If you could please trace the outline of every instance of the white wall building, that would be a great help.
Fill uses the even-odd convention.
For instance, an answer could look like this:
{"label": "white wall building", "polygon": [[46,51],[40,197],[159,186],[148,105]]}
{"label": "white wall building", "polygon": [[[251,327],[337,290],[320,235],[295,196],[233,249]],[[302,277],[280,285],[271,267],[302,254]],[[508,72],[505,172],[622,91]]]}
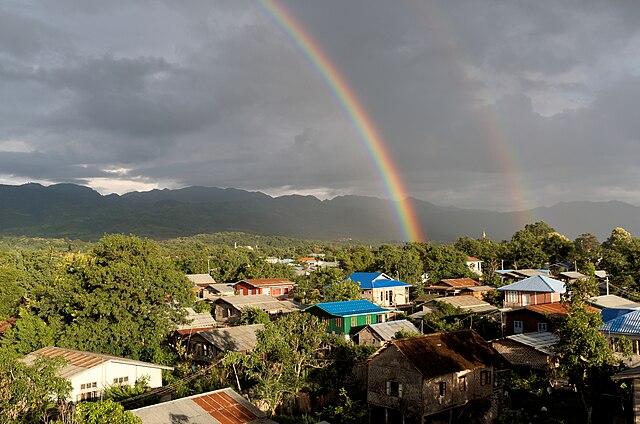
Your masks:
{"label": "white wall building", "polygon": [[70,394],[70,400],[74,402],[99,398],[104,390],[115,385],[125,385],[134,386],[136,381],[144,377],[148,379],[148,384],[151,388],[162,387],[162,370],[172,370],[172,367],[165,366],[108,355],[74,350],[56,347],[45,347],[29,354],[24,359],[24,363],[31,364],[39,357],[51,358],[62,357],[68,361],[58,372],[58,376],[68,379],[72,385],[72,390]]}

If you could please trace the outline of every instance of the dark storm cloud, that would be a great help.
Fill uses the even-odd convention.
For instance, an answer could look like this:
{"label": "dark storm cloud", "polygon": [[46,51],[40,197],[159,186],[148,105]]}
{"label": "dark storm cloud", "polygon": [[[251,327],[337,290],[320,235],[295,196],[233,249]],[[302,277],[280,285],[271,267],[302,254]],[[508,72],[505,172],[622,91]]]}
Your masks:
{"label": "dark storm cloud", "polygon": [[[87,182],[100,179],[100,187],[109,190],[109,179],[173,185],[213,185],[284,192],[349,193],[388,196],[368,150],[322,77],[282,28],[257,3],[246,1],[174,1],[163,0],[99,2],[62,0],[40,4],[7,3],[0,6],[0,158],[0,174],[10,179]],[[366,108],[382,137],[411,195],[442,205],[512,209],[508,182],[521,180],[522,195],[538,206],[565,200],[608,200],[613,197],[639,204],[637,154],[639,129],[634,106],[640,92],[640,36],[637,25],[640,9],[636,2],[416,1],[325,0],[282,2],[333,61]]]}

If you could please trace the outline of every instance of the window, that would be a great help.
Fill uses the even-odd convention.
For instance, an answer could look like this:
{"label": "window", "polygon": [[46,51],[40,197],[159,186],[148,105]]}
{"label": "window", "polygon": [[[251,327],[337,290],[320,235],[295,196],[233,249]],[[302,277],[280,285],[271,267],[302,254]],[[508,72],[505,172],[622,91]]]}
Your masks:
{"label": "window", "polygon": [[337,328],[341,328],[342,326],[342,318],[336,318],[335,321],[335,325]]}
{"label": "window", "polygon": [[547,331],[547,323],[545,322],[538,322],[537,327],[537,331],[540,332]]}
{"label": "window", "polygon": [[386,386],[386,393],[388,396],[392,396],[402,398],[403,396],[403,388],[402,384],[399,383],[394,381],[387,381]]}
{"label": "window", "polygon": [[351,327],[353,327],[357,326],[357,317],[351,317],[351,324],[350,322]]}
{"label": "window", "polygon": [[438,385],[438,396],[441,397],[445,397],[446,395],[446,382],[439,382]]}
{"label": "window", "polygon": [[380,293],[380,301],[383,302],[384,300],[384,293],[382,290]]}
{"label": "window", "polygon": [[514,321],[514,333],[517,334],[522,333],[523,331],[523,322],[521,321]]}
{"label": "window", "polygon": [[516,303],[518,300],[518,293],[513,291],[509,291],[508,293],[507,291],[507,301],[510,303]]}
{"label": "window", "polygon": [[382,315],[378,315],[378,319],[377,322],[379,323],[384,322],[384,315],[380,314]]}
{"label": "window", "polygon": [[487,385],[491,384],[491,371],[487,370],[483,370],[485,371],[481,371],[480,376],[480,381],[481,385]]}
{"label": "window", "polygon": [[120,385],[127,384],[128,382],[128,376],[124,376],[126,377],[122,377],[114,378],[113,381],[113,385]]}
{"label": "window", "polygon": [[366,324],[371,324],[372,319],[371,315],[366,315]]}
{"label": "window", "polygon": [[466,391],[467,387],[466,378],[466,376],[462,376],[458,377],[458,387],[460,391]]}

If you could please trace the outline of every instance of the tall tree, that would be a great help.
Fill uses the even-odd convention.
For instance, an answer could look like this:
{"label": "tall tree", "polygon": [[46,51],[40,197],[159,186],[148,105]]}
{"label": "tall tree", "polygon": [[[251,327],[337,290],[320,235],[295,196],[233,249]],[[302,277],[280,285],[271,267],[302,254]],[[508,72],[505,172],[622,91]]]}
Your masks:
{"label": "tall tree", "polygon": [[176,324],[182,321],[184,314],[181,306],[191,306],[194,300],[191,285],[184,275],[175,269],[160,247],[153,241],[119,235],[105,236],[88,254],[72,254],[66,257],[57,277],[38,297],[37,308],[38,315],[44,320],[63,329],[56,342],[62,346],[151,361],[165,362],[168,350],[163,347],[163,343]]}
{"label": "tall tree", "polygon": [[560,339],[555,348],[561,371],[576,388],[581,398],[586,414],[586,422],[591,424],[594,408],[604,387],[612,386],[610,378],[614,371],[614,367],[618,364],[608,343],[604,336],[599,332],[602,322],[600,314],[589,310],[587,304],[589,297],[597,293],[597,286],[592,278],[584,280],[578,280],[572,284],[562,301],[569,313],[565,320],[561,324],[558,331]]}

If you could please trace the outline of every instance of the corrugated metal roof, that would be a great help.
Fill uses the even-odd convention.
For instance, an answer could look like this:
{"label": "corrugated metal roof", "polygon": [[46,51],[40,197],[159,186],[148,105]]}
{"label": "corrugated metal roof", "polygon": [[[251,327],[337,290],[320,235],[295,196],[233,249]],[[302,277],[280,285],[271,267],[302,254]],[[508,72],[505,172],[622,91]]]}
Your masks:
{"label": "corrugated metal roof", "polygon": [[125,364],[172,370],[172,367],[165,366],[109,355],[48,346],[35,351],[25,356],[24,363],[31,364],[39,357],[51,358],[62,357],[66,359],[67,363],[57,374],[59,377],[68,378],[86,370],[110,361]]}
{"label": "corrugated metal roof", "polygon": [[529,346],[546,354],[553,354],[552,347],[558,343],[559,337],[555,334],[544,331],[542,332],[534,332],[511,335],[506,338],[528,346]]}
{"label": "corrugated metal roof", "polygon": [[511,291],[534,292],[557,293],[565,293],[566,291],[565,283],[542,275],[536,275],[499,288],[496,290],[503,291]]}
{"label": "corrugated metal roof", "polygon": [[216,326],[216,322],[210,312],[202,313],[197,313],[191,308],[185,308],[188,314],[186,318],[187,322],[186,324],[182,324],[178,326],[178,330],[192,329],[199,328],[211,328]]}
{"label": "corrugated metal roof", "polygon": [[209,392],[137,409],[131,410],[133,414],[141,418],[144,424],[175,424],[176,422],[194,424],[278,424],[266,418],[264,413],[230,388],[219,390]]}
{"label": "corrugated metal roof", "polygon": [[362,289],[386,288],[397,287],[408,287],[412,285],[393,279],[384,273],[366,272],[354,272],[346,278],[359,284]]}
{"label": "corrugated metal roof", "polygon": [[621,308],[636,309],[640,308],[640,304],[637,303],[625,298],[615,295],[604,295],[602,296],[596,296],[590,298],[590,303],[597,307],[604,308]]}
{"label": "corrugated metal roof", "polygon": [[312,308],[318,308],[331,315],[343,317],[348,316],[359,315],[373,313],[388,313],[389,311],[367,300],[351,300],[349,301],[329,302],[316,304],[303,309],[306,311]]}
{"label": "corrugated metal roof", "polygon": [[636,335],[640,334],[640,310],[631,312],[609,321],[602,326],[600,330],[606,333],[619,333],[623,334]]}
{"label": "corrugated metal roof", "polygon": [[212,303],[218,303],[222,302],[227,303],[233,306],[237,309],[241,310],[242,308],[252,306],[268,311],[272,311],[291,312],[300,310],[301,308],[293,302],[286,300],[279,300],[268,295],[261,294],[257,295],[243,295],[229,296],[217,299]]}
{"label": "corrugated metal roof", "polygon": [[212,330],[204,330],[197,333],[219,349],[224,352],[232,351],[237,352],[249,351],[254,349],[257,342],[257,331],[264,328],[264,324],[249,325],[230,327]]}
{"label": "corrugated metal roof", "polygon": [[237,282],[244,282],[250,285],[257,286],[284,285],[282,284],[289,285],[295,284],[289,280],[285,278],[266,278],[262,279],[244,279]]}
{"label": "corrugated metal roof", "polygon": [[514,341],[509,339],[500,339],[491,342],[492,347],[498,351],[508,362],[515,366],[522,366],[544,370],[549,368],[549,362],[548,357],[549,355],[534,348]]}
{"label": "corrugated metal roof", "polygon": [[485,291],[489,291],[496,290],[496,288],[494,287],[483,285],[479,286],[469,287],[467,287],[462,290],[465,291],[470,291],[474,292]]}
{"label": "corrugated metal roof", "polygon": [[230,284],[217,283],[215,284],[211,284],[206,287],[207,290],[210,291],[219,293],[223,295],[231,295],[235,294],[235,290],[234,286]]}
{"label": "corrugated metal roof", "polygon": [[392,340],[396,333],[400,331],[409,332],[419,334],[421,334],[420,330],[415,327],[412,323],[406,320],[399,320],[395,321],[390,321],[379,323],[366,325],[370,330],[379,336],[382,340],[387,341]]}
{"label": "corrugated metal roof", "polygon": [[482,300],[470,295],[462,295],[458,296],[453,296],[437,298],[432,301],[446,303],[452,306],[473,312],[482,312],[497,311],[498,308]]}
{"label": "corrugated metal roof", "polygon": [[442,279],[437,283],[443,283],[450,287],[459,288],[463,288],[476,286],[480,286],[479,282],[473,279],[469,278],[458,278],[454,279]]}
{"label": "corrugated metal roof", "polygon": [[186,277],[192,282],[196,285],[214,284],[215,280],[208,274],[187,274]]}

